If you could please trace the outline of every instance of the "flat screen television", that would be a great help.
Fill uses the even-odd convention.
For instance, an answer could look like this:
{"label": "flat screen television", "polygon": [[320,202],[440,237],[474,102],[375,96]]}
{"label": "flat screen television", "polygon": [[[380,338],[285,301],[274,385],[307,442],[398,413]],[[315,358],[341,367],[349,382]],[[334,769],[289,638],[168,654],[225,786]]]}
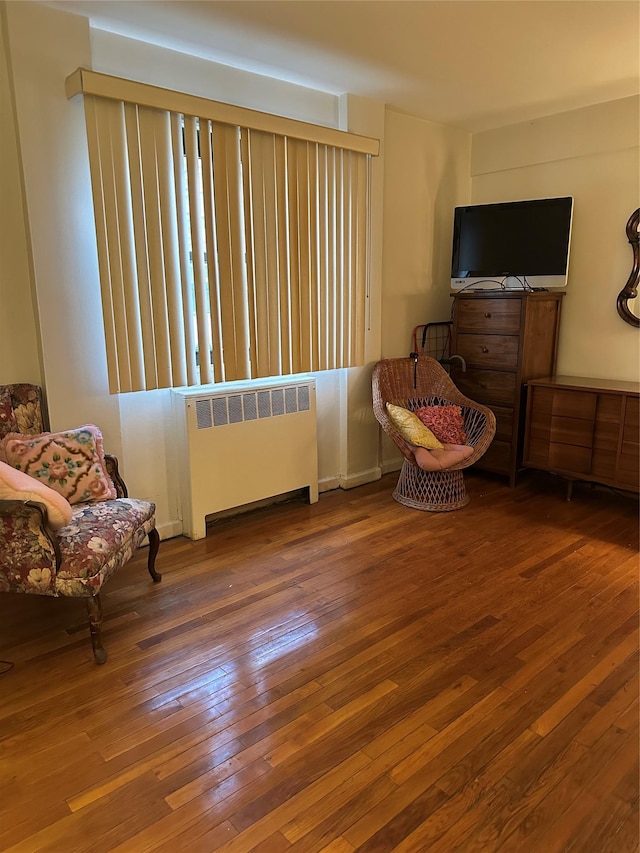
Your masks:
{"label": "flat screen television", "polygon": [[567,281],[573,205],[571,196],[455,207],[454,216],[451,279],[451,290],[474,289],[554,289],[566,287]]}

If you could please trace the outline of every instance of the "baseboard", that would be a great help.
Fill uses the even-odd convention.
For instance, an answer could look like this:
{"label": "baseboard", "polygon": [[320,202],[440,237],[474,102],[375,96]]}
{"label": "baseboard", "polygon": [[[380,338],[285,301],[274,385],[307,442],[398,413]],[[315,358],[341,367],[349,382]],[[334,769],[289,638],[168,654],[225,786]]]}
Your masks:
{"label": "baseboard", "polygon": [[402,466],[404,459],[402,456],[400,459],[396,459],[384,461],[381,466],[382,475],[398,471],[402,468]]}
{"label": "baseboard", "polygon": [[340,478],[336,477],[320,479],[318,483],[318,488],[320,493],[322,493],[334,490],[340,487]]}
{"label": "baseboard", "polygon": [[379,480],[383,473],[380,467],[376,466],[375,468],[370,469],[350,475],[327,478],[319,481],[319,491],[324,492],[333,490],[339,488],[346,490],[371,482]]}
{"label": "baseboard", "polygon": [[174,538],[183,534],[183,529],[182,522],[179,520],[174,520],[156,526],[161,540]]}

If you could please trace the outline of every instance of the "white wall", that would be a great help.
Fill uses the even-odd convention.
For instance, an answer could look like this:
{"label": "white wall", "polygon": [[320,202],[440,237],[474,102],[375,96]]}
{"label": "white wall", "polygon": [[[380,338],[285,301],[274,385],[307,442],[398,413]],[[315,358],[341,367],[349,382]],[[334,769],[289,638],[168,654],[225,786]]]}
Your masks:
{"label": "white wall", "polygon": [[32,274],[23,196],[16,123],[14,115],[13,93],[4,10],[0,9],[0,157],[0,384],[27,382],[43,385],[39,338],[32,288]]}
{"label": "white wall", "polygon": [[[454,206],[469,203],[471,190],[469,172],[471,136],[463,131],[387,110],[385,130],[384,234],[383,253],[382,320],[382,357],[387,358],[407,356],[412,349],[413,329],[420,324],[449,320],[451,312],[450,283],[452,227]],[[394,444],[384,435],[381,450],[383,471],[397,469],[402,458]]]}
{"label": "white wall", "polygon": [[[0,3],[6,15],[9,64],[5,93],[13,84],[31,252],[26,247],[18,260],[10,259],[7,281],[14,280],[31,265],[39,315],[44,379],[53,430],[92,421],[102,428],[107,448],[119,455],[131,494],[156,501],[161,536],[180,533],[177,467],[170,415],[170,391],[159,391],[112,396],[108,392],[96,250],[82,99],[65,100],[64,79],[80,66],[288,116],[331,126],[345,125],[371,136],[384,131],[384,106],[360,100],[342,104],[335,96],[263,77],[104,32],[90,31],[86,18],[33,3]],[[350,485],[379,475],[377,424],[360,418],[370,386],[371,363],[379,357],[382,159],[374,166],[374,193],[378,210],[374,212],[372,230],[378,237],[372,268],[374,324],[367,337],[368,366],[360,370],[327,372],[318,377],[320,479],[328,486]],[[7,348],[17,353],[22,331],[8,323]],[[25,328],[36,328],[36,311],[25,310]],[[11,170],[2,169],[15,184],[18,161],[15,155]],[[27,290],[22,290],[21,303],[28,303]],[[11,191],[18,208],[18,192]]]}
{"label": "white wall", "polygon": [[616,298],[631,272],[632,254],[625,233],[625,225],[631,213],[640,206],[640,139],[639,98],[631,97],[474,135],[472,147],[472,202],[479,203],[541,197],[570,195],[574,197],[574,216],[568,284],[562,310],[557,372],[568,375],[636,381],[640,380],[640,332],[617,316]]}
{"label": "white wall", "polygon": [[[97,261],[82,101],[67,102],[63,80],[80,65],[247,106],[381,137],[383,154],[373,165],[372,276],[365,368],[318,374],[320,477],[325,486],[354,485],[398,465],[399,455],[391,444],[382,442],[370,408],[370,373],[377,358],[407,355],[415,325],[449,318],[449,270],[453,207],[461,203],[569,193],[576,198],[576,210],[570,282],[562,321],[559,369],[565,373],[638,379],[638,332],[617,318],[614,299],[628,277],[632,256],[623,231],[628,214],[638,205],[638,101],[628,99],[474,136],[472,170],[468,134],[384,109],[382,105],[347,96],[340,98],[90,29],[85,18],[32,3],[2,3],[8,66],[0,66],[0,93],[3,114],[15,99],[16,126],[3,118],[0,139],[2,143],[3,235],[0,274],[0,381],[41,380],[45,383],[53,429],[90,421],[101,425],[108,448],[119,454],[132,493],[156,501],[162,535],[180,532],[176,468],[169,419],[169,391],[160,391],[114,396],[108,394],[102,331]],[[30,277],[36,302],[32,304]]]}
{"label": "white wall", "polygon": [[[65,100],[64,79],[75,67],[90,63],[88,24],[83,18],[28,3],[8,3],[4,5],[10,74],[13,90],[28,233],[29,259],[37,305],[44,383],[52,429],[58,429],[92,422],[101,426],[111,451],[121,454],[118,399],[108,396],[104,348],[95,345],[102,335],[92,206],[82,114]],[[19,346],[23,331],[20,325],[9,335],[13,345]]]}
{"label": "white wall", "polygon": [[451,245],[454,206],[469,202],[471,190],[469,177],[470,135],[462,131],[387,110],[385,137],[386,154],[385,167],[384,240],[382,308],[384,320],[382,330],[382,350],[384,358],[408,355],[411,350],[413,329],[419,324],[449,320],[451,311],[450,287]]}

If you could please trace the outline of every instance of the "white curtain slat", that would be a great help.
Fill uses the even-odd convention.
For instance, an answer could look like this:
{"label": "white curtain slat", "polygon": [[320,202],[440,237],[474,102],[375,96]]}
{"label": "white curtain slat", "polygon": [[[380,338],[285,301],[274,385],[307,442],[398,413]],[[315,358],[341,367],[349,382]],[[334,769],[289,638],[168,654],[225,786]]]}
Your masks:
{"label": "white curtain slat", "polygon": [[135,104],[86,97],[86,114],[110,389],[117,392],[287,374],[353,366],[363,363],[368,304],[370,155],[328,145]]}
{"label": "white curtain slat", "polygon": [[366,287],[368,278],[368,235],[369,231],[368,212],[368,160],[366,156],[361,154],[355,154],[356,166],[356,186],[354,194],[354,203],[356,222],[356,232],[355,245],[356,263],[355,268],[356,282],[354,290],[354,312],[356,325],[355,348],[351,361],[354,366],[362,366],[365,362],[366,317],[368,298]]}
{"label": "white curtain slat", "polygon": [[212,346],[212,333],[210,317],[207,268],[205,263],[206,243],[203,218],[201,214],[200,201],[203,197],[203,184],[201,164],[199,153],[197,120],[193,117],[184,116],[185,142],[185,154],[187,169],[187,184],[189,203],[189,215],[194,283],[194,305],[196,319],[194,333],[197,338],[200,383],[207,384],[214,382],[213,370],[210,358]]}
{"label": "white curtain slat", "polygon": [[249,354],[247,286],[245,267],[245,249],[240,152],[240,129],[214,123],[212,130],[214,173],[214,187],[216,215],[220,305],[225,378],[230,381],[250,378]]}
{"label": "white curtain slat", "polygon": [[194,294],[194,281],[190,256],[192,251],[189,218],[188,188],[185,174],[186,164],[185,145],[183,127],[183,116],[173,113],[171,117],[171,132],[173,167],[173,175],[175,183],[179,263],[182,306],[182,322],[184,341],[184,353],[187,375],[187,385],[196,385],[199,380],[196,359],[196,345],[197,341],[194,325],[194,318],[196,314]]}
{"label": "white curtain slat", "polygon": [[172,387],[169,329],[163,249],[162,212],[160,207],[157,150],[157,135],[159,131],[156,111],[141,107],[138,112],[138,118],[140,130],[140,142],[142,185],[146,224],[147,249],[151,303],[156,354],[157,384],[153,387]]}
{"label": "white curtain slat", "polygon": [[241,152],[241,161],[243,172],[243,193],[245,240],[248,323],[248,341],[252,370],[254,365],[259,371],[260,360],[258,350],[258,342],[256,298],[257,267],[264,268],[260,246],[256,246],[256,240],[252,224],[254,217],[254,207],[257,201],[254,197],[255,191],[251,174],[254,167],[251,156],[251,142],[249,133],[243,133],[240,138]]}
{"label": "white curtain slat", "polygon": [[249,337],[253,374],[260,377],[269,375],[272,368],[270,328],[270,295],[273,284],[269,260],[269,250],[268,225],[272,211],[267,209],[268,177],[265,167],[268,162],[268,149],[264,148],[265,136],[251,132],[243,133],[242,146],[243,180],[245,200],[247,242],[247,272],[249,327]]}
{"label": "white curtain slat", "polygon": [[[136,266],[135,236],[131,211],[131,187],[128,168],[128,141],[126,133],[125,113],[122,105],[112,103],[109,108],[111,131],[111,148],[113,161],[114,221],[111,227],[118,236],[120,269],[120,275],[116,277],[112,266],[112,288],[119,285],[122,289],[122,307],[126,332],[118,346],[118,357],[120,364],[128,364],[127,379],[129,390],[140,390],[145,388],[145,376],[143,356],[143,346]],[[113,238],[110,243],[117,242]]]}
{"label": "white curtain slat", "polygon": [[99,271],[101,287],[101,295],[109,388],[111,393],[117,393],[121,390],[118,366],[118,357],[112,295],[110,286],[109,241],[104,203],[103,176],[106,166],[102,159],[108,155],[103,150],[103,145],[108,142],[101,131],[100,112],[104,101],[94,97],[86,97],[85,102],[85,113],[97,241]]}
{"label": "white curtain slat", "polygon": [[140,149],[141,145],[138,117],[138,108],[131,104],[124,104],[127,145],[127,163],[130,191],[131,208],[130,213],[133,229],[135,252],[137,287],[137,298],[140,315],[140,335],[144,365],[144,382],[141,387],[128,390],[154,389],[158,387],[156,350],[147,245],[147,234]]}
{"label": "white curtain slat", "polygon": [[107,101],[98,116],[99,135],[102,141],[102,185],[104,212],[107,232],[107,245],[110,280],[111,305],[115,336],[119,382],[122,387],[129,389],[133,387],[131,377],[129,358],[129,347],[125,300],[122,277],[121,242],[119,227],[114,156],[114,141],[117,145],[119,134],[117,129],[118,115],[121,105]]}
{"label": "white curtain slat", "polygon": [[289,270],[289,291],[290,317],[288,331],[290,342],[290,373],[298,373],[305,369],[301,366],[300,297],[301,276],[300,263],[300,242],[299,219],[300,215],[299,198],[299,171],[298,160],[300,152],[297,140],[288,139],[286,151],[287,159],[287,196],[288,218]]}
{"label": "white curtain slat", "polygon": [[312,155],[309,185],[310,189],[310,231],[311,249],[310,253],[311,269],[310,308],[311,334],[311,370],[316,371],[321,369],[321,268],[320,219],[320,207],[321,195],[319,182],[320,178],[320,144],[310,145]]}
{"label": "white curtain slat", "polygon": [[336,367],[345,367],[345,324],[348,320],[345,310],[345,232],[344,199],[344,159],[342,151],[336,151],[336,183],[335,187],[336,199]]}
{"label": "white curtain slat", "polygon": [[167,111],[156,111],[156,146],[160,223],[162,234],[162,242],[166,305],[168,323],[171,371],[171,381],[173,386],[181,386],[187,384],[187,367],[185,355],[185,341],[183,321],[183,311],[179,249],[177,207],[173,169],[173,148],[171,136],[171,117]]}
{"label": "white curtain slat", "polygon": [[291,280],[289,242],[289,234],[286,180],[287,170],[287,151],[286,140],[281,137],[273,137],[272,144],[273,183],[269,186],[272,208],[275,212],[269,231],[269,246],[274,245],[275,255],[273,286],[270,290],[270,333],[273,339],[272,350],[277,350],[281,374],[286,375],[292,372],[290,329],[292,312],[290,302]]}
{"label": "white curtain slat", "polygon": [[344,343],[343,358],[346,366],[350,364],[354,349],[355,326],[353,312],[353,296],[352,289],[355,285],[355,255],[352,240],[355,236],[354,230],[355,226],[354,214],[352,203],[353,177],[351,152],[345,151],[344,156],[344,229],[345,266],[344,311],[345,325],[343,336]]}
{"label": "white curtain slat", "polygon": [[264,227],[263,238],[265,242],[268,321],[268,351],[269,373],[264,375],[284,374],[286,364],[290,364],[288,324],[289,320],[289,266],[287,228],[285,180],[285,140],[264,133],[260,133],[263,188],[263,212]]}
{"label": "white curtain slat", "polygon": [[276,136],[274,140],[275,191],[275,203],[276,215],[274,227],[277,246],[278,286],[279,344],[281,371],[284,376],[293,372],[291,328],[293,313],[291,302],[292,280],[289,219],[290,215],[288,203],[287,178],[288,171],[287,150],[287,140]]}
{"label": "white curtain slat", "polygon": [[311,349],[312,345],[311,312],[311,299],[312,275],[311,264],[310,175],[311,169],[309,143],[296,141],[297,156],[296,167],[296,184],[298,251],[298,298],[299,358],[297,371],[308,371],[312,369]]}
{"label": "white curtain slat", "polygon": [[338,352],[338,318],[337,309],[339,305],[338,296],[338,263],[337,222],[338,218],[336,188],[336,149],[328,149],[327,172],[328,243],[328,320],[329,324],[328,335],[328,369],[334,369],[339,367]]}
{"label": "white curtain slat", "polygon": [[226,377],[223,359],[223,345],[220,302],[220,287],[217,254],[217,212],[215,206],[213,154],[211,135],[211,122],[200,120],[199,125],[199,134],[202,171],[204,216],[206,244],[209,308],[212,339],[214,382],[225,381]]}

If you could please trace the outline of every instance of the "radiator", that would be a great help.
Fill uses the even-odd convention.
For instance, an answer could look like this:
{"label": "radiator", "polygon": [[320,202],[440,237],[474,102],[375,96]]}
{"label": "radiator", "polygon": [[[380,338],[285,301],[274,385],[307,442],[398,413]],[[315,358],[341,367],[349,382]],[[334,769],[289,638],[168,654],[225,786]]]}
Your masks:
{"label": "radiator", "polygon": [[206,516],[305,488],[312,504],[318,500],[317,436],[315,380],[306,377],[294,380],[256,380],[213,386],[173,389],[172,400],[177,439],[177,463],[179,467],[183,531],[192,540],[206,536]]}

